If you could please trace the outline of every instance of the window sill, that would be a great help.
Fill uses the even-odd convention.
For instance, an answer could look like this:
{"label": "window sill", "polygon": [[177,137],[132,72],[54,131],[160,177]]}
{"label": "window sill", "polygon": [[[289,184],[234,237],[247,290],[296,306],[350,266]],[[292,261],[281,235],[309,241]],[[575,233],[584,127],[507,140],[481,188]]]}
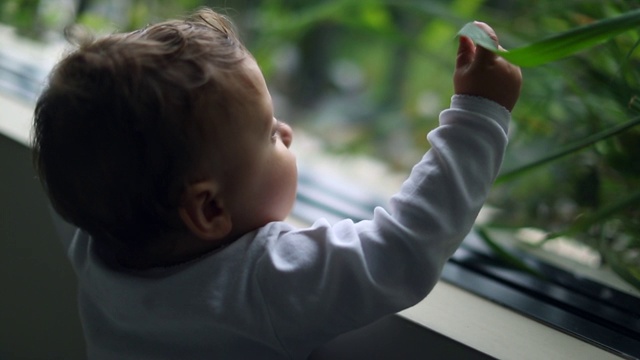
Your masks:
{"label": "window sill", "polygon": [[444,281],[440,281],[426,299],[414,306],[399,313],[400,316],[495,358],[505,359],[622,359],[615,355],[581,340],[545,325]]}
{"label": "window sill", "polygon": [[30,139],[31,125],[33,106],[28,104],[23,100],[18,99],[1,92],[0,93],[0,109],[2,109],[2,113],[0,117],[0,135],[4,135],[26,146],[30,145]]}

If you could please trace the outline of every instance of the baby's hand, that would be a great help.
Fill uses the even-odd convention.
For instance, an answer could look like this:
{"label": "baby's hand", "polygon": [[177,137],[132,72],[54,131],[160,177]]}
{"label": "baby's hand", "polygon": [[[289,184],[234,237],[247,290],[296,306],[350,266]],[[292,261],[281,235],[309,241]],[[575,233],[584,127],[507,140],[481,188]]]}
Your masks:
{"label": "baby's hand", "polygon": [[[457,56],[456,67],[454,75],[454,89],[456,94],[470,95],[483,97],[494,101],[511,111],[519,98],[522,79],[520,68],[509,63],[504,59],[492,52],[474,44],[470,38],[461,37]],[[499,48],[498,39],[493,29],[484,23],[476,22],[476,25],[489,34]]]}

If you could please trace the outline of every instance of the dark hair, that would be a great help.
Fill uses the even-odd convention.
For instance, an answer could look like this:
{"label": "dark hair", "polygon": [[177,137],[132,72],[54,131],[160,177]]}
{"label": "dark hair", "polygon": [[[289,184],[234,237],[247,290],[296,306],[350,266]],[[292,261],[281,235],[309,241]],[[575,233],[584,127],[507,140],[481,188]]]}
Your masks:
{"label": "dark hair", "polygon": [[177,211],[181,194],[188,177],[197,171],[207,140],[199,112],[205,102],[215,121],[226,120],[225,74],[233,71],[248,55],[227,18],[208,9],[200,9],[187,19],[162,22],[131,33],[115,34],[96,40],[86,37],[77,39],[79,47],[59,62],[52,72],[47,86],[37,102],[34,115],[34,165],[54,208],[64,219],[89,232],[102,247],[119,257],[128,257],[130,261],[163,246],[160,242],[164,234],[181,229]]}

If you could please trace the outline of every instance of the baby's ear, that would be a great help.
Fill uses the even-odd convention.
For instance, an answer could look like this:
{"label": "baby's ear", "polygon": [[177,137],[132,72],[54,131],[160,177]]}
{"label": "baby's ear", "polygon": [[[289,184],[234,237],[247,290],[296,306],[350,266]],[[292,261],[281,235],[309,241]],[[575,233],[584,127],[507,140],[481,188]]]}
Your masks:
{"label": "baby's ear", "polygon": [[179,208],[179,215],[184,224],[194,235],[203,240],[215,241],[220,240],[227,236],[231,232],[232,226],[231,217],[224,205],[219,194],[219,187],[215,181],[211,180],[204,180],[187,186],[182,196],[182,202]]}

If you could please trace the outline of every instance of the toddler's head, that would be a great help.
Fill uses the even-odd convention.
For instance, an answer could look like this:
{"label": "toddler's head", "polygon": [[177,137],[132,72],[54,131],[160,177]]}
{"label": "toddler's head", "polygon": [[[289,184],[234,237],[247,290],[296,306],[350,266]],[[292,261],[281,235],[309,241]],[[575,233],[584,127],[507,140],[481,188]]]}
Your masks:
{"label": "toddler's head", "polygon": [[263,77],[255,61],[236,36],[229,21],[209,9],[202,9],[186,19],[159,23],[131,33],[111,35],[97,40],[81,39],[78,49],[66,56],[53,70],[47,87],[37,102],[34,120],[34,163],[55,210],[68,221],[88,231],[95,239],[102,252],[129,266],[146,266],[192,257],[232,241],[242,234],[272,221],[284,219],[292,207],[296,189],[296,160],[288,149],[292,138],[291,128],[274,118],[271,99]]}

